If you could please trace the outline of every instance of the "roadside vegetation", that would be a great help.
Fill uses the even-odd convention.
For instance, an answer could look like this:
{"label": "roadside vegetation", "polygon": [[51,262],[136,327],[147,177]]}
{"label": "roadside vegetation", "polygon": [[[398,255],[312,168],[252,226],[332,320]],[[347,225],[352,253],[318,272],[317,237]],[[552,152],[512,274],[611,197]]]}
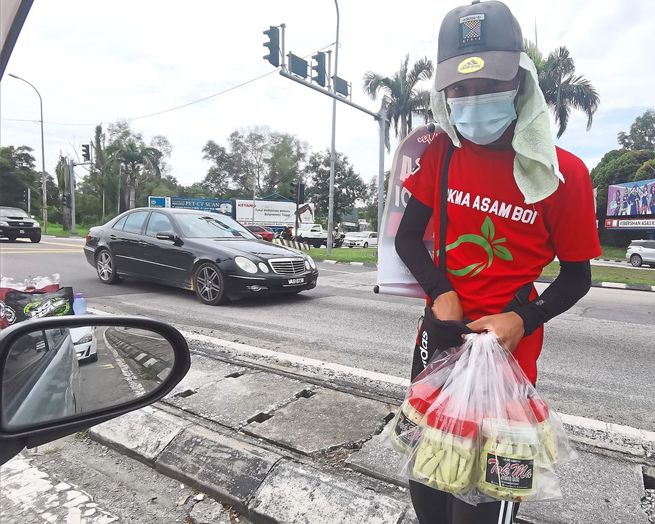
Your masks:
{"label": "roadside vegetation", "polygon": [[[635,284],[655,286],[655,270],[644,270],[629,268],[597,266],[592,265],[592,280],[596,282],[612,282],[630,284]],[[322,261],[327,259],[342,262],[361,262],[372,264],[377,264],[377,248],[333,249],[331,254],[327,256],[327,250],[323,248],[319,249],[312,248],[309,253],[316,261]],[[625,249],[608,246],[603,246],[603,251],[601,257],[614,260],[625,260]],[[542,277],[553,278],[559,274],[559,266],[558,262],[553,262],[543,270]]]}

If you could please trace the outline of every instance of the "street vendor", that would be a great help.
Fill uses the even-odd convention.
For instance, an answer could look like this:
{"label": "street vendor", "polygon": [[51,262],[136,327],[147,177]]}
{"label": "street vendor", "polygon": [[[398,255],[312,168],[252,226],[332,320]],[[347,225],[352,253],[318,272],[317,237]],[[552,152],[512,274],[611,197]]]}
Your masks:
{"label": "street vendor", "polygon": [[[411,195],[396,236],[396,251],[426,293],[428,304],[413,356],[412,379],[423,369],[435,352],[459,344],[463,333],[492,331],[515,357],[531,382],[537,383],[537,361],[543,345],[543,323],[569,309],[588,292],[591,284],[590,260],[601,253],[596,226],[592,186],[588,170],[578,157],[554,145],[546,103],[539,87],[535,65],[525,53],[521,28],[507,6],[497,1],[477,2],[449,11],[442,23],[439,35],[437,66],[431,100],[433,115],[443,131],[431,142],[420,160],[420,168],[404,182]],[[503,501],[472,506],[448,494],[410,480],[412,501],[420,524],[490,524],[513,522],[519,504]],[[561,270],[553,283],[539,297],[533,283],[557,256]],[[423,237],[430,218],[434,218],[435,244],[434,260],[424,248]]]}

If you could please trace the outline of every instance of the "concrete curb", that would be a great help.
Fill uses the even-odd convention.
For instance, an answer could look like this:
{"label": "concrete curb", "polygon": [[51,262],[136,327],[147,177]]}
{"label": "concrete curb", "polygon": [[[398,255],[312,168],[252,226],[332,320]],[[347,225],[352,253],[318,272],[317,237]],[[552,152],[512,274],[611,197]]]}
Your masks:
{"label": "concrete curb", "polygon": [[[610,289],[614,289],[631,290],[638,291],[655,292],[655,286],[644,285],[638,284],[630,284],[610,282],[604,282],[592,281],[591,287],[594,287]],[[537,282],[546,283],[551,283],[556,279],[552,277],[541,277],[535,281]]]}
{"label": "concrete curb", "polygon": [[134,361],[139,365],[154,372],[160,380],[164,380],[170,373],[171,369],[168,363],[141,349],[135,347],[127,342],[116,339],[110,341],[109,338],[113,335],[109,335],[106,341],[111,344],[113,348]]}
{"label": "concrete curb", "polygon": [[281,450],[273,451],[249,442],[238,433],[229,435],[223,430],[212,430],[186,421],[161,409],[149,407],[106,422],[89,430],[91,438],[141,461],[166,475],[184,482],[221,501],[229,503],[255,523],[302,522],[318,522],[325,524],[352,522],[407,524],[414,522],[406,488],[393,487],[353,471],[303,463]]}
{"label": "concrete curb", "polygon": [[[655,292],[655,286],[636,284],[629,284],[609,282],[604,282],[592,281],[592,287],[598,287],[610,289],[619,289],[640,291]],[[353,266],[377,268],[377,264],[358,262],[346,262],[328,259],[317,262],[322,262],[334,265],[338,264],[343,265],[351,265]],[[551,277],[541,277],[535,281],[537,282],[546,283],[552,283],[555,279]]]}

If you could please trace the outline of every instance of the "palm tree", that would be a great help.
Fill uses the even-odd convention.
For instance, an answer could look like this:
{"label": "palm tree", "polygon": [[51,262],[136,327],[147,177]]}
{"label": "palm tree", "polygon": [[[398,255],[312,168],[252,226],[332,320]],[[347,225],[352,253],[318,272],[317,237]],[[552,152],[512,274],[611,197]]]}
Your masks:
{"label": "palm tree", "polygon": [[598,93],[589,80],[580,75],[575,75],[575,65],[568,49],[563,46],[551,52],[546,59],[535,44],[526,39],[525,44],[526,52],[535,63],[538,74],[539,84],[547,104],[553,112],[558,129],[557,138],[560,138],[566,129],[572,108],[582,111],[587,117],[587,131],[591,128],[593,116],[598,108],[600,101]]}
{"label": "palm tree", "polygon": [[[375,101],[380,92],[383,92],[382,109],[386,113],[394,128],[396,137],[402,140],[412,129],[412,119],[414,114],[423,114],[426,119],[429,108],[429,90],[417,89],[418,82],[431,79],[433,71],[433,63],[426,57],[419,59],[409,71],[409,54],[401,64],[401,68],[391,77],[384,77],[377,73],[370,71],[365,74],[363,88],[365,92]],[[386,145],[389,149],[389,132],[387,127]]]}

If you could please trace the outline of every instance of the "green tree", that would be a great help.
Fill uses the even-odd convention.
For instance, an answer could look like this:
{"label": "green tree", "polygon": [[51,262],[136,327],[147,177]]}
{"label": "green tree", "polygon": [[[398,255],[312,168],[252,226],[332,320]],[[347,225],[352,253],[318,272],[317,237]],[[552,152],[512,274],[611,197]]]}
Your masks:
{"label": "green tree", "polygon": [[[29,187],[31,194],[31,200],[30,205],[32,214],[38,218],[42,213],[42,174],[35,169],[35,160],[32,153],[33,149],[25,145],[16,147],[12,146],[0,147],[0,205],[18,207],[27,210],[25,193]],[[61,221],[61,213],[57,187],[51,176],[46,173],[46,185],[48,205],[48,213],[49,221]]]}
{"label": "green tree", "polygon": [[[371,70],[364,75],[363,90],[375,101],[379,94],[383,92],[382,101],[382,109],[388,116],[394,128],[395,136],[401,140],[412,130],[413,116],[417,114],[427,115],[429,104],[429,90],[419,89],[417,84],[422,81],[429,80],[433,72],[433,63],[426,57],[419,59],[409,70],[409,55],[407,55],[401,64],[400,70],[390,77],[383,76]],[[389,149],[389,137],[387,128],[386,144]]]}
{"label": "green tree", "polygon": [[112,171],[118,167],[120,182],[122,189],[120,196],[120,210],[135,208],[136,202],[145,202],[145,187],[147,182],[158,181],[162,178],[162,167],[165,167],[165,159],[169,156],[172,149],[167,139],[161,136],[156,136],[153,140],[157,147],[153,145],[146,145],[142,134],[133,131],[127,122],[119,121],[108,126],[109,144],[105,151],[107,162],[112,165]]}
{"label": "green tree", "polygon": [[646,111],[643,115],[639,116],[631,126],[629,132],[620,132],[617,137],[619,143],[623,148],[633,150],[655,150],[655,110],[650,110]]}
{"label": "green tree", "polygon": [[[335,222],[340,221],[341,217],[354,207],[358,200],[366,199],[366,186],[361,177],[357,174],[346,156],[338,152],[335,164],[334,207],[334,214]],[[328,217],[329,194],[330,150],[318,153],[314,153],[310,156],[305,168],[305,172],[310,184],[306,191],[306,201],[315,203],[317,216]]]}
{"label": "green tree", "polygon": [[268,157],[266,161],[268,165],[268,174],[264,183],[264,193],[271,193],[276,192],[282,195],[291,196],[291,183],[299,181],[301,177],[303,165],[307,156],[307,146],[296,137],[292,135],[283,133],[273,133]]}
{"label": "green tree", "polygon": [[557,138],[561,137],[566,129],[572,109],[580,110],[587,116],[587,131],[591,128],[593,117],[600,104],[600,98],[596,90],[589,80],[580,75],[575,75],[575,65],[568,49],[562,46],[553,51],[545,58],[535,44],[527,40],[525,42],[526,52],[534,62],[538,73],[539,84],[547,103],[554,115],[558,127]]}
{"label": "green tree", "polygon": [[228,152],[225,147],[209,139],[203,149],[203,159],[212,163],[204,179],[200,184],[201,189],[212,196],[224,196],[228,191],[232,183],[232,176],[234,169],[231,156]]}

